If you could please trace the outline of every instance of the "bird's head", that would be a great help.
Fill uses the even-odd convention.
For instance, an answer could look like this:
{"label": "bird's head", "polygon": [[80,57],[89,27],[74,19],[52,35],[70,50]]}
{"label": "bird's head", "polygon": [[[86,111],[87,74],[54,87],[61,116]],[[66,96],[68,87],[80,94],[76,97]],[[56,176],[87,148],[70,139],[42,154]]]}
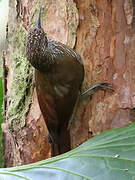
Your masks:
{"label": "bird's head", "polygon": [[41,26],[41,8],[40,8],[38,16],[37,23],[35,27],[29,30],[27,37],[26,44],[26,53],[27,57],[31,64],[35,67],[35,62],[34,62],[35,60],[33,59],[39,59],[39,57],[43,56],[45,52],[46,48],[48,44],[48,41],[45,33],[42,27]]}

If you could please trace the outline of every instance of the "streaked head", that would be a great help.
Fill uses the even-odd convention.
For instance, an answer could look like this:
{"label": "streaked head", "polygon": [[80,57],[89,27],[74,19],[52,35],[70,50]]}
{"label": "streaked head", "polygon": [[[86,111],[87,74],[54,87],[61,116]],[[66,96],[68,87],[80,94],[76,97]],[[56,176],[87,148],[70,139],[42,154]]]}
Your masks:
{"label": "streaked head", "polygon": [[35,62],[34,61],[39,58],[39,57],[44,55],[46,47],[47,47],[48,43],[48,41],[45,33],[42,27],[41,26],[41,8],[40,8],[38,16],[37,23],[35,27],[29,30],[27,37],[26,46],[26,54],[28,59],[34,67]]}

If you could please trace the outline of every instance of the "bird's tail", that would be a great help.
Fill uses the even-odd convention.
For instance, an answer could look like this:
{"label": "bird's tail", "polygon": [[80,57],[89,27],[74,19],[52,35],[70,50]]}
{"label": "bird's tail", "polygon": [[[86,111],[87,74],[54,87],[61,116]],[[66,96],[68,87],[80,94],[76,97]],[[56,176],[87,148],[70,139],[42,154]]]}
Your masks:
{"label": "bird's tail", "polygon": [[67,131],[67,127],[66,129],[62,129],[60,133],[59,142],[59,153],[62,154],[71,150],[70,137],[70,133],[68,129]]}
{"label": "bird's tail", "polygon": [[52,157],[62,154],[71,150],[70,139],[70,134],[69,129],[68,131],[66,127],[66,130],[64,127],[60,132],[58,136],[58,140],[56,144],[54,141],[50,144],[52,144],[52,148],[51,151]]}

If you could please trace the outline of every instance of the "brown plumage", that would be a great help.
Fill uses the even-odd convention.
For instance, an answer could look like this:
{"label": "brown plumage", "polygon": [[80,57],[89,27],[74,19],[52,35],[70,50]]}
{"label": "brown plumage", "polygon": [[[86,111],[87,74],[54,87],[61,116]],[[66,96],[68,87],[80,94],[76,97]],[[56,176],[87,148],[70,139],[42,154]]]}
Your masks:
{"label": "brown plumage", "polygon": [[35,68],[35,81],[39,103],[44,118],[49,131],[49,138],[53,146],[53,155],[61,154],[70,150],[70,139],[69,132],[67,129],[68,123],[72,114],[74,106],[76,102],[84,77],[84,68],[82,60],[79,54],[77,54],[74,50],[67,46],[61,43],[47,39],[46,35],[43,30],[40,23],[40,14],[39,12],[38,22],[37,26],[29,31],[27,38],[26,49],[26,53],[27,57],[30,62]]}

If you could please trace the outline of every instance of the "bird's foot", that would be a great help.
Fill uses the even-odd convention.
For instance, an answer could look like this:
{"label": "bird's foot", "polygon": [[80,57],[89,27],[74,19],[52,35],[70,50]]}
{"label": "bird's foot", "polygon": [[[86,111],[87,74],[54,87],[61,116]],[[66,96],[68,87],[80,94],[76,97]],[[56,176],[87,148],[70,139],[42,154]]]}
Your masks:
{"label": "bird's foot", "polygon": [[95,90],[104,89],[102,90],[107,90],[113,92],[114,92],[114,88],[111,87],[112,84],[108,82],[100,82],[102,83],[97,83],[95,84],[91,87],[82,93],[81,92],[81,96],[88,95],[86,94],[92,95],[93,94]]}
{"label": "bird's foot", "polygon": [[91,96],[95,91],[96,90],[102,89],[103,90],[107,90],[111,92],[114,92],[114,90],[111,86],[112,84],[108,82],[100,82],[102,83],[97,83],[95,84],[91,87],[82,93],[79,93],[78,96],[74,109],[68,124],[68,130],[69,130],[71,126],[77,110],[78,104],[81,98],[82,97],[86,95],[90,95]]}

